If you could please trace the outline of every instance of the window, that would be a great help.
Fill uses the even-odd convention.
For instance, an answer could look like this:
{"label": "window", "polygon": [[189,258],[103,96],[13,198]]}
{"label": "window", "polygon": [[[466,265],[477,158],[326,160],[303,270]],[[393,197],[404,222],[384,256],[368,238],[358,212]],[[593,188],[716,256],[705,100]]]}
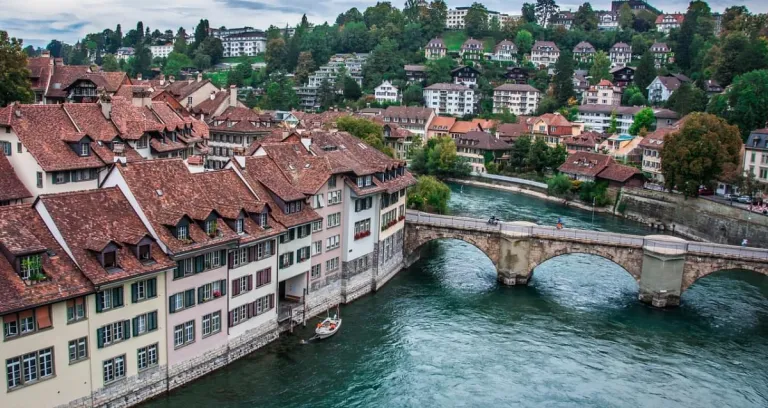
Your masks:
{"label": "window", "polygon": [[39,254],[34,254],[21,257],[20,264],[20,275],[21,279],[25,280],[29,280],[33,276],[42,274],[42,256]]}
{"label": "window", "polygon": [[139,371],[158,365],[158,345],[154,344],[146,347],[139,348],[137,351],[137,365]]}
{"label": "window", "polygon": [[69,355],[69,362],[72,363],[80,361],[88,358],[87,337],[83,337],[75,340],[69,341],[68,345]]}
{"label": "window", "polygon": [[90,154],[90,147],[88,143],[81,143],[79,147],[79,150],[80,156],[89,156]]}
{"label": "window", "polygon": [[275,246],[274,244],[274,240],[268,240],[270,241],[263,242],[256,245],[255,248],[256,261],[264,259],[270,257],[274,255]]}
{"label": "window", "polygon": [[337,257],[326,261],[326,273],[330,272],[335,271],[339,268],[339,258]]}
{"label": "window", "polygon": [[340,235],[336,235],[330,237],[326,239],[326,251],[334,249],[339,247],[340,243]]}
{"label": "window", "polygon": [[309,246],[298,249],[296,252],[296,258],[299,263],[308,260],[310,257],[310,248]]}
{"label": "window", "polygon": [[261,287],[270,283],[271,283],[271,268],[267,268],[256,272],[256,288]]}
{"label": "window", "polygon": [[188,289],[188,290],[174,294],[169,297],[169,312],[173,313],[179,310],[191,307],[195,305],[195,289]]}
{"label": "window", "polygon": [[157,317],[157,311],[147,313],[134,317],[132,322],[133,330],[133,335],[138,336],[150,332],[157,330],[158,326]]}
{"label": "window", "polygon": [[311,255],[314,256],[322,253],[322,240],[318,241],[314,241],[311,246]]}
{"label": "window", "polygon": [[322,194],[318,194],[313,196],[312,201],[312,208],[315,209],[323,208],[325,206],[324,199],[324,195]]}
{"label": "window", "polygon": [[103,326],[97,330],[97,348],[103,348],[126,339],[130,338],[130,320],[124,320]]}
{"label": "window", "polygon": [[189,239],[188,225],[179,225],[177,228],[176,235],[177,239],[181,240],[185,240]]}
{"label": "window", "polygon": [[242,306],[237,307],[230,312],[230,318],[231,322],[230,326],[236,325],[246,320],[251,317],[252,311],[251,313],[250,303]]}
{"label": "window", "polygon": [[232,280],[232,295],[233,297],[249,291],[252,289],[252,284],[253,284],[251,275],[247,275],[236,279]]}
{"label": "window", "polygon": [[[11,156],[13,151],[12,150],[12,145],[10,142],[0,141],[0,146],[6,156]],[[8,129],[7,127],[6,130]]]}
{"label": "window", "polygon": [[294,256],[293,252],[289,252],[280,256],[279,261],[279,268],[282,269],[286,268],[292,265],[293,265],[293,256]]}
{"label": "window", "polygon": [[288,214],[297,213],[302,211],[302,201],[294,201],[287,203],[287,204],[285,208],[285,213]]}
{"label": "window", "polygon": [[233,264],[232,267],[235,268],[239,267],[248,263],[248,248],[242,248],[231,251]]}
{"label": "window", "polygon": [[139,260],[143,263],[145,263],[152,260],[151,255],[150,245],[148,244],[144,244],[146,245],[140,245],[138,248],[138,256]]}
{"label": "window", "polygon": [[317,278],[321,276],[321,265],[319,264],[311,267],[311,272],[310,277],[313,279]]}
{"label": "window", "polygon": [[203,303],[225,295],[226,295],[227,280],[218,280],[213,282],[203,285],[198,288],[198,303]]}
{"label": "window", "polygon": [[191,343],[195,341],[195,322],[196,321],[192,320],[174,327],[174,347],[178,348]]}
{"label": "window", "polygon": [[104,268],[109,269],[119,268],[118,267],[118,265],[116,261],[117,255],[117,251],[108,251],[103,253],[103,264]]}
{"label": "window", "polygon": [[86,318],[85,297],[81,297],[67,301],[67,322],[70,323],[82,320]]}
{"label": "window", "polygon": [[323,224],[322,220],[319,220],[312,223],[312,232],[317,232],[322,230],[323,228]]}
{"label": "window", "polygon": [[355,211],[358,212],[368,209],[372,208],[372,204],[373,200],[372,197],[368,197],[364,198],[358,199],[355,202]]}
{"label": "window", "polygon": [[120,356],[103,361],[103,376],[104,384],[106,384],[125,378],[125,355]]}
{"label": "window", "polygon": [[336,186],[336,176],[331,176],[328,181],[328,187],[331,188],[335,188]]}
{"label": "window", "polygon": [[9,390],[26,385],[30,385],[36,381],[46,379],[54,375],[54,365],[52,356],[53,352],[53,348],[48,348],[13,358],[6,359],[7,386]]}
{"label": "window", "polygon": [[370,219],[365,219],[355,223],[355,239],[359,239],[369,235],[370,233]]}
{"label": "window", "polygon": [[338,191],[332,191],[327,193],[327,199],[328,205],[330,205],[337,204],[341,202],[341,190],[336,190]]}
{"label": "window", "polygon": [[146,135],[142,135],[138,141],[137,140],[136,147],[138,149],[143,149],[148,147],[148,136]]}
{"label": "window", "polygon": [[144,280],[134,282],[131,286],[132,303],[136,303],[144,300],[153,298],[157,296],[157,292],[156,288],[157,284],[157,278],[153,278]]}
{"label": "window", "polygon": [[204,255],[204,259],[205,269],[214,269],[219,267],[222,265],[221,260],[222,258],[221,251],[215,251],[213,252],[209,252]]}
{"label": "window", "polygon": [[280,243],[287,243],[295,239],[295,236],[296,232],[294,228],[289,228],[285,233],[280,236]]}
{"label": "window", "polygon": [[203,316],[202,321],[202,333],[203,337],[206,337],[221,331],[221,310],[213,313],[209,314]]}
{"label": "window", "polygon": [[192,103],[193,99],[192,96],[189,96],[187,99],[187,105],[190,106],[191,106],[193,102]]}
{"label": "window", "polygon": [[307,224],[296,228],[297,232],[297,238],[301,239],[307,237],[311,234],[311,228],[312,228],[310,224]]}
{"label": "window", "polygon": [[336,227],[340,225],[341,217],[341,213],[339,212],[340,213],[336,213],[328,215],[327,220],[327,228],[329,228]]}
{"label": "window", "polygon": [[100,312],[109,310],[123,306],[123,286],[105,290],[97,293],[96,298],[96,311]]}
{"label": "window", "polygon": [[235,220],[235,232],[239,234],[243,234],[244,232],[244,220],[241,218],[239,218]]}
{"label": "window", "polygon": [[259,315],[264,313],[270,310],[274,307],[274,294],[271,294],[258,299],[253,303],[254,307],[254,315]]}

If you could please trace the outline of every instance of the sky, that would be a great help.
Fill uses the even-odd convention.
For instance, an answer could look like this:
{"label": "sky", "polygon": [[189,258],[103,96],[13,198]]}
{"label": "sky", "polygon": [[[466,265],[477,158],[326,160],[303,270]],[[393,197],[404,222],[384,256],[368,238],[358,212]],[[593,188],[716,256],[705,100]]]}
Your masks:
{"label": "sky", "polygon": [[[355,6],[362,12],[366,8],[376,4],[376,0],[357,1],[347,0],[162,0],[0,0],[0,30],[8,31],[10,36],[24,39],[24,45],[44,46],[52,39],[73,43],[88,33],[101,31],[106,28],[114,29],[117,24],[121,24],[124,33],[135,26],[137,21],[143,21],[145,27],[162,31],[169,29],[176,31],[181,25],[190,33],[201,18],[208,18],[211,27],[232,27],[249,26],[259,29],[265,29],[272,24],[283,28],[286,24],[294,26],[299,22],[302,14],[306,14],[311,23],[320,24],[326,21],[333,23],[337,15]],[[721,11],[726,7],[736,4],[745,4],[751,12],[768,13],[768,0],[745,0],[740,3],[724,0],[713,0],[708,2],[714,11]],[[523,1],[482,0],[488,9],[510,14],[519,14]],[[666,12],[684,11],[689,3],[685,0],[651,0],[650,4]],[[581,2],[574,0],[558,2],[562,10],[576,10]],[[599,0],[591,2],[594,9],[610,9],[610,0]],[[470,6],[471,0],[464,2],[448,0],[448,7]],[[401,9],[406,0],[392,0],[393,5]]]}

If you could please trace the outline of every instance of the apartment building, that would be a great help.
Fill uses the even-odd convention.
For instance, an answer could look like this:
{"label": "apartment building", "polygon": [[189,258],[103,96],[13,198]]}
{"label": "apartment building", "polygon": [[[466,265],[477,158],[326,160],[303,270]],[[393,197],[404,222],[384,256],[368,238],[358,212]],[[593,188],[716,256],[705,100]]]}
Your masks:
{"label": "apartment building", "polygon": [[669,74],[671,75],[658,76],[647,86],[648,94],[648,101],[652,104],[660,104],[667,101],[676,90],[686,83],[691,83],[690,79],[681,74]]}
{"label": "apartment building", "polygon": [[532,48],[530,60],[535,66],[554,66],[560,55],[560,50],[553,41],[536,41],[535,42]]}
{"label": "apartment building", "polygon": [[431,108],[393,106],[389,106],[382,115],[383,123],[394,123],[403,128],[410,131],[416,135],[425,136],[430,123],[435,116],[435,110]]}
{"label": "apartment building", "polygon": [[484,49],[484,45],[483,41],[472,38],[468,38],[462,45],[460,49],[460,54],[463,59],[468,60],[481,60],[483,57]]}
{"label": "apartment building", "polygon": [[230,107],[223,112],[209,120],[210,138],[208,145],[208,154],[206,158],[206,167],[212,169],[220,169],[235,155],[244,155],[247,150],[253,143],[267,138],[272,131],[276,129],[278,124],[270,114],[265,113],[261,114],[244,107]]}
{"label": "apartment building", "polygon": [[535,138],[542,138],[550,147],[554,147],[561,143],[565,139],[575,135],[579,135],[583,130],[584,124],[569,121],[559,113],[548,113],[537,117],[532,117],[527,120],[530,132]]}
{"label": "apartment building", "polygon": [[173,53],[174,44],[170,42],[162,45],[154,45],[150,46],[150,50],[153,58],[167,58],[172,51]]}
{"label": "apartment building", "polygon": [[619,26],[618,17],[618,12],[597,12],[598,18],[598,29],[601,31],[613,31],[618,30]]}
{"label": "apartment building", "polygon": [[613,77],[613,84],[621,88],[625,88],[633,83],[634,76],[636,69],[635,67],[625,66],[617,66],[609,70]]}
{"label": "apartment building", "polygon": [[582,41],[577,44],[574,48],[573,53],[574,60],[579,64],[591,64],[593,60],[596,53],[596,50],[593,45],[588,42]]}
{"label": "apartment building", "polygon": [[471,115],[475,113],[476,100],[475,99],[475,91],[467,86],[445,83],[437,83],[424,88],[423,94],[426,108],[434,109],[439,116],[440,114],[458,116]]}
{"label": "apartment building", "polygon": [[393,85],[390,81],[385,80],[378,86],[374,90],[374,95],[376,102],[381,103],[395,103],[401,101],[401,95],[399,89]]}
{"label": "apartment building", "polygon": [[[455,7],[457,8],[447,9],[446,28],[453,30],[463,30],[465,27],[465,18],[471,7]],[[490,24],[491,19],[497,19],[501,27],[508,22],[519,19],[519,16],[514,16],[487,9],[487,17]]]}
{"label": "apartment building", "polygon": [[662,168],[661,152],[665,137],[677,129],[672,127],[656,130],[646,135],[638,146],[642,149],[642,171],[650,175],[649,181],[660,184],[664,184],[664,178],[661,170]]}
{"label": "apartment building", "polygon": [[318,68],[318,70],[308,77],[307,85],[298,86],[297,91],[300,101],[300,106],[306,110],[315,110],[319,108],[319,104],[317,100],[317,95],[318,89],[325,80],[333,86],[339,78],[339,73],[343,71],[357,82],[362,87],[362,74],[363,66],[367,60],[369,54],[359,53],[352,53],[350,54],[337,54],[331,57],[330,61],[326,64]]}
{"label": "apartment building", "polygon": [[621,88],[614,86],[610,81],[603,79],[597,84],[589,87],[584,93],[582,99],[582,104],[584,105],[588,104],[597,105],[620,106],[621,102],[622,94]]}
{"label": "apartment building", "polygon": [[93,286],[48,229],[40,214],[29,205],[0,207],[0,279],[3,289],[0,299],[0,313],[3,323],[3,342],[0,348],[0,361],[4,363],[5,385],[0,392],[3,407],[31,407],[64,405],[90,394],[92,378],[89,359],[95,334],[89,328],[87,306],[95,301]]}
{"label": "apartment building", "polygon": [[427,139],[432,139],[430,138],[437,137],[450,136],[450,130],[453,126],[457,120],[455,117],[450,117],[438,116],[433,119],[430,124],[427,135]]}
{"label": "apartment building", "polygon": [[224,50],[223,55],[225,57],[254,56],[266,51],[266,44],[267,42],[265,33],[261,31],[249,31],[241,33],[231,34],[220,39]]}
{"label": "apartment building", "polygon": [[498,87],[494,88],[493,101],[493,113],[503,113],[505,109],[516,115],[529,115],[535,112],[537,108],[541,93],[535,88],[529,85],[511,84],[505,84]]}
{"label": "apartment building", "polygon": [[400,160],[407,160],[413,144],[416,139],[415,135],[409,131],[398,126],[392,123],[388,123],[383,126],[383,134],[385,146],[390,147],[395,153],[394,157]]}
{"label": "apartment building", "polygon": [[679,29],[684,21],[684,14],[678,14],[659,14],[656,19],[655,23],[657,31],[667,34],[673,29]]}
{"label": "apartment building", "polygon": [[461,66],[456,68],[451,71],[451,75],[454,84],[467,86],[471,88],[476,88],[478,79],[481,75],[480,71],[473,67],[469,66]]}
{"label": "apartment building", "polygon": [[447,48],[442,38],[435,38],[430,40],[425,47],[425,56],[427,60],[434,60],[442,58],[447,55]]}
{"label": "apartment building", "polygon": [[666,43],[660,42],[655,42],[650,48],[649,50],[654,57],[654,61],[656,69],[660,69],[660,68],[668,63],[674,62],[673,55],[670,47]]}
{"label": "apartment building", "polygon": [[494,47],[494,51],[491,56],[491,60],[505,62],[516,62],[518,49],[514,42],[505,39],[500,42]]}
{"label": "apartment building", "polygon": [[487,170],[485,166],[488,154],[492,155],[494,163],[499,163],[508,159],[513,146],[495,135],[482,131],[475,130],[462,135],[454,139],[456,146],[458,156],[466,158],[475,173],[485,173]]}
{"label": "apartment building", "polygon": [[630,63],[632,59],[632,47],[627,44],[622,42],[618,42],[611,47],[609,51],[609,57],[611,61],[612,67],[618,66],[622,66],[626,65]]}
{"label": "apartment building", "polygon": [[[610,126],[612,116],[616,115],[618,133],[628,134],[631,126],[634,121],[634,115],[645,107],[627,107],[621,106],[617,107],[604,105],[580,105],[578,108],[578,121],[584,123],[585,129],[605,134]],[[667,109],[653,108],[656,121],[655,128],[660,129],[670,127],[676,122],[679,117],[676,113]]]}
{"label": "apartment building", "polygon": [[77,65],[73,66],[65,65],[62,58],[52,58],[49,52],[44,52],[41,57],[28,58],[27,64],[32,89],[35,94],[35,103],[47,104],[93,102],[97,101],[100,93],[112,96],[123,85],[130,85],[131,81],[124,72],[94,72],[89,65]]}
{"label": "apartment building", "polygon": [[165,392],[166,346],[166,273],[170,273],[177,266],[165,254],[139,218],[122,192],[116,188],[101,189],[41,196],[34,207],[58,242],[93,284],[96,293],[85,301],[85,313],[88,317],[89,332],[86,340],[87,354],[76,356],[89,359],[84,365],[90,365],[93,404],[98,407],[127,397],[135,402]]}
{"label": "apartment building", "polygon": [[574,13],[570,11],[561,11],[556,13],[552,16],[550,20],[551,26],[556,27],[562,27],[567,30],[569,30],[572,28],[574,20]]}
{"label": "apartment building", "polygon": [[745,150],[743,167],[745,176],[751,173],[761,183],[768,183],[768,128],[753,130],[749,136],[745,144]]}

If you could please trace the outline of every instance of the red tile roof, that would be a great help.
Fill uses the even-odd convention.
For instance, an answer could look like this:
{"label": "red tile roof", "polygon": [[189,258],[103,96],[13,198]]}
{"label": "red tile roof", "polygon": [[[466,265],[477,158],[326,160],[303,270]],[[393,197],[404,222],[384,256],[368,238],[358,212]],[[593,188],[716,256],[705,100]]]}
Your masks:
{"label": "red tile roof", "polygon": [[561,172],[591,177],[595,177],[609,165],[613,160],[610,156],[601,154],[585,152],[576,152],[568,156],[563,164],[557,169]]}
{"label": "red tile roof", "polygon": [[417,119],[428,120],[429,118],[434,112],[433,108],[416,107],[390,106],[387,107],[382,116],[386,118]]}
{"label": "red tile roof", "polygon": [[635,167],[623,165],[613,162],[611,162],[606,168],[597,175],[598,178],[624,183],[625,182],[634,176],[643,174],[640,170]]}
{"label": "red tile roof", "polygon": [[460,136],[456,141],[457,147],[464,147],[464,146],[482,150],[499,151],[510,150],[512,149],[512,145],[503,140],[483,131],[471,131],[464,135]]}
{"label": "red tile roof", "polygon": [[30,71],[31,86],[34,91],[38,91],[45,92],[48,88],[51,74],[54,68],[53,61],[50,57],[35,57],[27,59],[27,67]]}
{"label": "red tile roof", "polygon": [[[101,189],[41,196],[38,205],[43,205],[63,238],[75,261],[86,276],[97,286],[130,278],[173,268],[176,264],[168,258],[154,240],[119,188],[114,187]],[[109,242],[118,246],[117,262],[120,269],[111,271],[104,268],[98,259],[98,254]],[[151,237],[150,252],[154,262],[142,263],[135,254],[133,246],[139,243],[144,237]]]}
{"label": "red tile roof", "polygon": [[18,178],[8,159],[2,150],[0,150],[0,202],[10,200],[15,200],[32,197],[30,193]]}
{"label": "red tile roof", "polygon": [[430,123],[429,130],[442,131],[448,131],[454,124],[457,118],[453,117],[435,116]]}
{"label": "red tile roof", "polygon": [[46,97],[57,98],[63,98],[67,96],[65,89],[71,85],[75,81],[82,76],[86,75],[90,71],[90,67],[85,65],[65,66],[67,65],[56,65],[53,69],[53,73],[46,93]]}
{"label": "red tile roof", "polygon": [[92,283],[78,270],[75,264],[54,238],[36,211],[28,205],[0,207],[0,248],[21,254],[39,251],[49,251],[43,257],[43,272],[47,279],[38,283],[27,285],[20,278],[7,257],[0,250],[0,314],[3,314],[84,295],[94,291]]}
{"label": "red tile roof", "polygon": [[450,129],[448,133],[455,134],[465,134],[471,131],[479,130],[479,126],[475,123],[468,121],[456,121]]}
{"label": "red tile roof", "polygon": [[277,127],[277,124],[270,114],[260,114],[248,108],[242,107],[234,107],[230,106],[224,112],[208,121],[208,126],[212,131],[227,132],[250,133],[265,133],[270,132],[273,127]]}

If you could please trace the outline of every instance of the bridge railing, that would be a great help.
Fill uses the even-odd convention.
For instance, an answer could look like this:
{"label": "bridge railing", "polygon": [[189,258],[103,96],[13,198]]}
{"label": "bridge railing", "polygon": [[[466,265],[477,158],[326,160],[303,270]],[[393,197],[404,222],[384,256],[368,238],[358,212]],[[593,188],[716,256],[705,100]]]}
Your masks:
{"label": "bridge railing", "polygon": [[710,243],[689,242],[687,245],[687,249],[689,253],[695,254],[719,256],[725,256],[735,258],[768,262],[768,249],[744,247]]}
{"label": "bridge railing", "polygon": [[456,217],[426,213],[422,212],[406,211],[406,220],[423,224],[427,224],[439,226],[444,226],[457,228],[472,229],[487,231],[500,231],[501,223],[492,225],[487,223],[487,221],[461,217]]}
{"label": "bridge railing", "polygon": [[573,239],[583,241],[611,244],[634,246],[641,247],[643,244],[643,238],[629,235],[595,231],[571,229],[559,229],[552,227],[530,227],[532,236],[547,237],[565,239]]}

